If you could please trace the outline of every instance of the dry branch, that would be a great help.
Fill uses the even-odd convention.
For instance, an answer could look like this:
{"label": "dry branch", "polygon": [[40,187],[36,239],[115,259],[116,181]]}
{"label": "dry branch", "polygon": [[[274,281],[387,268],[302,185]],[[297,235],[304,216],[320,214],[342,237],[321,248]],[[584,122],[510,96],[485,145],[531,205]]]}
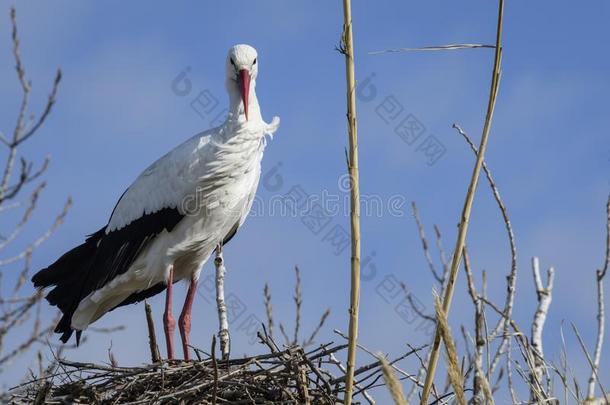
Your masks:
{"label": "dry branch", "polygon": [[[363,396],[367,402],[371,405],[376,405],[376,401],[373,398],[366,390],[356,383],[354,386]],[[338,360],[334,354],[330,354],[330,358],[333,363],[345,374],[346,370],[342,363]]]}
{"label": "dry branch", "polygon": [[[299,333],[301,329],[302,295],[302,282],[299,268],[295,265],[295,271],[296,279],[293,298],[295,305],[295,324],[293,332],[293,339],[289,338],[288,334],[282,322],[279,323],[279,328],[286,347],[296,346],[299,345]],[[266,282],[263,291],[263,297],[267,321],[267,326],[262,326],[273,340],[273,328],[274,326],[273,309],[270,288]],[[301,345],[304,349],[314,344],[316,337],[322,329],[326,322],[330,314],[330,309],[326,309],[322,314],[317,324],[307,338],[303,339]]]}
{"label": "dry branch", "polygon": [[270,289],[268,283],[265,283],[264,290],[263,290],[265,310],[266,314],[267,322],[267,326],[268,332],[270,337],[273,338],[273,331],[274,325],[273,314],[273,310]]}
{"label": "dry branch", "polygon": [[[514,233],[505,203],[502,199],[499,190],[489,168],[484,160],[482,167],[487,179],[494,198],[501,213],[508,239],[511,257],[511,263],[509,275],[507,277],[507,289],[504,310],[508,319],[512,318],[512,313],[516,291],[517,269],[517,251]],[[506,354],[506,367],[508,376],[509,388],[513,402],[517,402],[516,396],[512,387],[512,366],[511,351],[512,341],[509,332],[510,327],[503,316],[501,317],[492,332],[490,338],[495,337],[501,330],[503,334],[502,342],[497,349],[492,359],[488,374],[493,374],[500,361],[501,355]],[[478,153],[478,149],[466,132],[458,124],[453,124],[453,128],[462,136],[476,157]]]}
{"label": "dry branch", "polygon": [[145,311],[148,331],[149,339],[149,344],[151,355],[151,359],[152,363],[158,363],[161,359],[160,353],[158,348],[152,313],[151,307],[149,303],[145,301]]}
{"label": "dry branch", "polygon": [[464,269],[466,274],[468,290],[470,296],[473,302],[475,309],[474,324],[475,322],[475,337],[474,341],[475,347],[473,358],[474,367],[473,388],[473,404],[479,404],[484,403],[482,399],[484,392],[483,386],[487,380],[483,371],[483,365],[482,361],[484,348],[488,340],[483,335],[483,302],[480,298],[476,289],[470,263],[470,259],[466,248],[464,248]]}
{"label": "dry branch", "polygon": [[424,227],[420,219],[419,212],[416,203],[412,201],[412,213],[417,225],[419,235],[422,246],[422,250],[429,268],[434,278],[438,283],[442,285],[444,281],[443,275],[438,273],[434,264],[429,248],[429,244],[426,237]]}
{"label": "dry branch", "polygon": [[296,281],[295,286],[295,293],[293,297],[295,304],[295,325],[293,339],[292,344],[294,345],[298,344],[299,335],[299,331],[301,326],[301,319],[302,297],[302,292],[300,271],[297,265],[295,268]]}

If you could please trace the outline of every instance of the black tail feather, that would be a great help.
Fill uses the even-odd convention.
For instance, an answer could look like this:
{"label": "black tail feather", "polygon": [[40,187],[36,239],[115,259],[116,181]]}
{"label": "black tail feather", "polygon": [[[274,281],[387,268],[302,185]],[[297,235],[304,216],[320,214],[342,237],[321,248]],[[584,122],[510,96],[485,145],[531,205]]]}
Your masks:
{"label": "black tail feather", "polygon": [[[63,315],[55,329],[55,333],[61,333],[61,341],[65,343],[69,340],[74,331],[71,327],[71,318],[81,299],[80,293],[82,285],[95,256],[98,242],[104,234],[105,228],[89,236],[84,243],[67,252],[51,265],[35,274],[31,280],[36,288],[54,287],[46,296],[47,301],[61,310]],[[77,341],[80,336],[80,331],[77,331]]]}

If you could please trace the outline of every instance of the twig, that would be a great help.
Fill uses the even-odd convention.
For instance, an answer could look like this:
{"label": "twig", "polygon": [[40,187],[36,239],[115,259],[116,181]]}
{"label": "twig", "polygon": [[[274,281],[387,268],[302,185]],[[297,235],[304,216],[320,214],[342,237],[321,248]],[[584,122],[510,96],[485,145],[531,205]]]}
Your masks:
{"label": "twig", "polygon": [[[565,403],[567,403],[567,391],[573,392],[569,386],[568,382],[568,378],[569,368],[567,350],[565,338],[563,330],[563,320],[560,327],[560,335],[562,344],[562,348],[561,355],[560,359],[562,366],[564,372],[562,378],[562,382],[564,386],[564,395]],[[579,402],[579,398],[574,393],[577,402]]]}
{"label": "twig", "polygon": [[312,344],[313,344],[315,338],[320,331],[324,325],[327,319],[330,314],[330,309],[327,309],[322,315],[318,323],[318,324],[309,337],[303,343],[303,347],[306,348]]}
{"label": "twig", "polygon": [[48,228],[46,232],[41,235],[35,240],[28,245],[24,250],[17,254],[11,257],[0,260],[0,266],[5,266],[16,262],[25,258],[33,252],[37,248],[48,239],[63,222],[72,204],[71,198],[68,198],[63,208],[62,212],[59,213],[55,219],[54,223]]}
{"label": "twig", "polygon": [[145,300],[145,311],[148,330],[149,342],[150,351],[151,355],[151,359],[152,363],[160,362],[161,359],[157,343],[154,322],[152,314],[152,310],[150,304]]}
{"label": "twig", "polygon": [[21,57],[20,42],[17,27],[16,12],[13,6],[10,13],[12,28],[13,53],[17,75],[22,88],[22,98],[16,123],[11,141],[2,136],[2,141],[9,149],[7,161],[0,185],[0,203],[15,196],[21,186],[31,180],[27,174],[28,170],[22,170],[22,174],[17,185],[13,186],[13,190],[10,195],[7,195],[8,185],[13,173],[13,169],[17,156],[17,148],[30,137],[42,126],[49,115],[56,100],[57,93],[61,79],[61,70],[57,71],[49,97],[44,109],[40,117],[30,129],[26,129],[25,120],[27,113],[31,91],[31,84],[27,78]]}
{"label": "twig", "polygon": [[431,272],[434,278],[438,283],[442,285],[444,281],[443,278],[437,271],[431,256],[429,249],[429,245],[427,241],[423,225],[422,225],[416,203],[412,201],[412,213],[417,225],[418,231],[419,236],[422,244],[422,248],[426,261]]}
{"label": "twig", "polygon": [[[511,256],[511,265],[509,274],[507,278],[507,291],[504,309],[508,318],[512,318],[512,311],[516,290],[517,268],[517,251],[514,234],[506,206],[501,197],[497,186],[486,163],[487,162],[483,162],[482,167],[502,216],[505,226],[509,243]],[[510,354],[510,339],[508,336],[509,325],[504,322],[502,317],[491,334],[493,336],[497,334],[501,328],[503,330],[504,338],[493,358],[489,372],[493,373],[496,367],[499,363],[500,356],[506,351],[507,357],[508,367],[511,367]],[[462,128],[458,124],[453,124],[453,128],[462,136],[476,156],[478,151],[474,143]]]}
{"label": "twig", "polygon": [[[426,346],[417,347],[417,348],[408,345],[411,350],[404,355],[392,361],[390,365],[393,369],[407,379],[411,380],[415,385],[421,387],[422,385],[417,378],[406,372],[395,365],[395,363],[403,358],[411,355],[412,354],[416,355],[416,357],[419,357],[419,351],[426,347]],[[378,355],[374,353],[363,345],[359,343],[357,347],[376,359],[378,358]],[[336,329],[333,332],[348,341],[348,337],[342,332]]]}
{"label": "twig", "polygon": [[[442,307],[443,313],[448,315],[451,304],[462,253],[465,242],[475,193],[488,141],[499,86],[502,49],[502,32],[503,22],[504,0],[499,0],[494,63],[492,74],[489,98],[486,117],[478,154],[463,208],[458,234],[448,281],[446,287]],[[422,405],[426,405],[432,385],[440,352],[441,336],[439,325],[437,324],[436,331],[425,381],[420,403]]]}
{"label": "twig", "polygon": [[[504,310],[509,320],[512,316],[512,312],[516,291],[517,269],[517,252],[514,234],[506,206],[501,197],[497,186],[485,161],[484,160],[482,167],[487,179],[493,195],[500,210],[507,234],[510,248],[511,258],[511,265],[509,274],[507,278],[507,289]],[[502,354],[506,353],[506,358],[507,376],[509,387],[513,402],[517,402],[516,396],[512,384],[511,341],[509,331],[509,324],[501,317],[496,326],[490,334],[495,337],[502,328],[503,332],[502,341],[493,357],[487,373],[492,374],[495,370],[500,361]],[[475,155],[478,155],[477,147],[463,129],[458,124],[453,124],[453,128],[463,137]]]}
{"label": "twig", "polygon": [[606,405],[610,404],[607,393],[603,386],[593,362],[588,352],[580,334],[574,323],[570,323],[579,342],[580,346],[588,361],[591,367],[594,374],[595,378],[602,393],[602,396],[606,404]]}
{"label": "twig", "polygon": [[607,235],[606,240],[606,251],[605,262],[600,276],[602,279],[605,275],[607,271],[610,266],[610,196],[608,197],[607,210],[607,223],[606,221],[607,226],[606,235]]}
{"label": "twig", "polygon": [[302,297],[301,279],[299,267],[295,266],[296,283],[295,284],[295,294],[293,297],[295,304],[295,324],[293,342],[292,344],[294,345],[298,344],[298,337],[301,324],[301,319]]}
{"label": "twig", "polygon": [[[360,390],[362,390],[362,394],[370,405],[376,405],[376,401],[370,396],[370,394],[359,385],[355,383],[355,387]],[[331,353],[330,356],[331,361],[345,374],[346,370],[342,363],[339,361],[333,353]]]}
{"label": "twig", "polygon": [[266,282],[263,291],[265,308],[267,320],[267,326],[268,332],[270,337],[273,338],[273,329],[274,325],[273,316],[271,296],[269,286]]}
{"label": "twig", "polygon": [[212,336],[211,351],[212,365],[214,372],[213,376],[214,380],[213,390],[212,395],[212,405],[216,405],[218,389],[218,367],[216,359],[216,336],[214,335]]}
{"label": "twig", "polygon": [[482,378],[485,378],[482,369],[482,356],[486,341],[483,337],[483,325],[482,302],[476,290],[474,279],[470,265],[470,259],[466,247],[464,247],[464,270],[466,274],[468,291],[475,307],[475,342],[474,358],[473,397],[473,403],[477,404],[484,403],[480,400],[483,393],[482,384]]}
{"label": "twig", "polygon": [[291,341],[287,334],[285,329],[282,323],[280,321],[279,326],[280,332],[282,335],[284,339],[285,344],[287,347],[291,345]]}
{"label": "twig", "polygon": [[112,367],[118,367],[118,362],[113,352],[112,351],[112,341],[111,339],[110,345],[107,351],[108,355],[109,363]]}
{"label": "twig", "polygon": [[439,255],[440,261],[443,268],[443,274],[442,278],[445,280],[449,272],[449,267],[447,261],[445,251],[442,242],[441,233],[439,227],[436,225],[434,225],[434,229],[436,238],[436,244]]}
{"label": "twig", "polygon": [[407,301],[410,305],[413,310],[416,314],[417,315],[424,320],[427,321],[434,323],[436,322],[436,319],[432,316],[425,313],[417,306],[415,300],[414,302],[413,296],[408,290],[405,284],[401,282],[400,285],[405,295]]}

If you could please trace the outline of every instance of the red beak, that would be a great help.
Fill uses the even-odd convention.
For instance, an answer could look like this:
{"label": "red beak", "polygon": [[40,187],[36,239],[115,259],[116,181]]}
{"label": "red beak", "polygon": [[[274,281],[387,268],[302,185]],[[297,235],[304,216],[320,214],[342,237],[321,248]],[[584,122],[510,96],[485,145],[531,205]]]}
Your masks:
{"label": "red beak", "polygon": [[239,71],[239,81],[242,99],[246,120],[248,120],[248,102],[249,98],[250,78],[251,80],[250,74],[247,69],[243,69]]}

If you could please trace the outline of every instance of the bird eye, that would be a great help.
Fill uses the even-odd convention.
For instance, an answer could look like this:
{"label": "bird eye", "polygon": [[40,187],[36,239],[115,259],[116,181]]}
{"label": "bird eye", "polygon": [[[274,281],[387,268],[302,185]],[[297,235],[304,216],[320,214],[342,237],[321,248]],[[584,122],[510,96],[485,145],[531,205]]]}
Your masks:
{"label": "bird eye", "polygon": [[235,62],[234,62],[233,58],[230,58],[230,63],[234,66],[235,66]]}
{"label": "bird eye", "polygon": [[257,63],[257,59],[255,58],[253,62],[253,66],[254,65]]}

